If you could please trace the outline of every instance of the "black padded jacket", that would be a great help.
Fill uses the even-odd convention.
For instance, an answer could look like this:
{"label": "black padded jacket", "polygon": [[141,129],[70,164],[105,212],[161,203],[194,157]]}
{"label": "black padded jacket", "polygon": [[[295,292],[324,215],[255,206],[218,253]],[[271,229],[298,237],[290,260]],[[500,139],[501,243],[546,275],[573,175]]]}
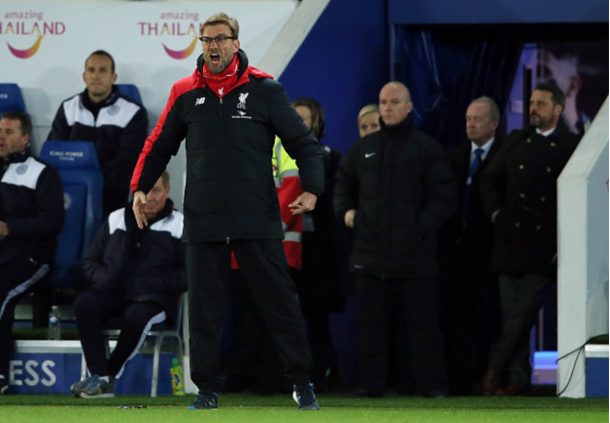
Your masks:
{"label": "black padded jacket", "polygon": [[303,189],[319,196],[324,190],[324,172],[321,145],[292,107],[280,83],[273,80],[269,75],[249,66],[247,56],[240,49],[238,53],[240,61],[237,84],[220,99],[206,84],[201,72],[204,63],[202,55],[198,60],[198,67],[192,75],[174,84],[167,104],[151,136],[147,139],[132,178],[132,190],[148,192],[162,173],[171,156],[176,154],[182,140],[186,137],[187,173],[184,205],[185,221],[185,243],[210,242],[229,242],[233,239],[284,239],[278,201],[271,165],[272,153],[276,135],[280,137],[286,152],[297,161]]}
{"label": "black padded jacket", "polygon": [[177,316],[177,307],[180,294],[187,289],[185,262],[185,247],[181,242],[183,227],[183,216],[181,212],[174,210],[172,201],[168,199],[164,208],[155,219],[151,219],[148,225],[141,230],[137,228],[135,218],[130,205],[112,212],[98,232],[92,244],[85,254],[82,262],[82,266],[87,282],[94,287],[108,292],[121,292],[131,301],[150,301],[161,304],[170,318]]}
{"label": "black padded jacket", "polygon": [[350,267],[353,272],[366,274],[383,278],[431,278],[439,276],[436,255],[436,232],[455,211],[457,197],[455,180],[442,148],[433,138],[412,127],[411,119],[407,118],[397,125],[387,127],[381,120],[381,130],[362,138],[352,146],[336,177],[334,209],[336,217],[342,221],[346,212],[351,209],[357,210],[354,221],[354,246],[350,261]]}
{"label": "black padded jacket", "polygon": [[52,263],[57,249],[57,237],[63,227],[65,214],[64,206],[63,185],[60,175],[55,168],[30,155],[27,150],[23,152],[10,155],[8,161],[0,160],[0,220],[7,224],[9,231],[9,235],[5,237],[0,237],[0,265],[15,259],[26,257],[42,263]]}

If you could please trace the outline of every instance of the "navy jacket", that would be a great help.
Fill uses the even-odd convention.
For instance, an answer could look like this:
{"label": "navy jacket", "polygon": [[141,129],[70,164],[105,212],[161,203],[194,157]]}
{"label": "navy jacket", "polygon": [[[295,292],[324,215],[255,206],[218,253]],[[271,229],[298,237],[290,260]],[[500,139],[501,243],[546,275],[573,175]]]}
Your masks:
{"label": "navy jacket", "polygon": [[53,167],[32,156],[26,151],[11,155],[8,161],[0,160],[0,221],[6,222],[10,233],[7,237],[0,237],[0,265],[17,258],[27,257],[42,263],[52,263],[57,247],[57,236],[63,228],[65,214],[63,198],[63,183],[57,170]]}
{"label": "navy jacket", "polygon": [[82,267],[87,281],[94,287],[105,291],[122,292],[131,301],[152,301],[163,306],[168,316],[173,319],[177,314],[177,307],[180,294],[187,290],[185,263],[185,247],[181,242],[183,227],[183,214],[172,208],[173,204],[169,198],[163,211],[142,230],[138,230],[131,206],[119,209],[110,214],[82,261]]}
{"label": "navy jacket", "polygon": [[61,141],[92,141],[95,145],[104,180],[104,215],[107,216],[112,211],[123,206],[127,200],[129,192],[129,182],[138,157],[148,133],[148,120],[146,108],[120,93],[117,87],[113,85],[113,90],[110,96],[100,103],[94,103],[90,100],[86,90],[64,101],[57,112],[47,139]]}

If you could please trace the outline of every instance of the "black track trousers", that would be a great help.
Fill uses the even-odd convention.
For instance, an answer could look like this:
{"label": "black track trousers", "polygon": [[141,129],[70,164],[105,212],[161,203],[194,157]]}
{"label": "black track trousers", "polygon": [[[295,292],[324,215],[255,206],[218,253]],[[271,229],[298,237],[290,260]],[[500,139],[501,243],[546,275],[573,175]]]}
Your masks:
{"label": "black track trousers", "polygon": [[310,382],[312,360],[304,323],[295,286],[290,276],[282,240],[241,240],[228,243],[204,243],[187,245],[187,269],[189,300],[191,378],[200,390],[218,391],[223,380],[219,373],[224,309],[226,297],[230,290],[231,278],[231,250],[233,250],[247,287],[250,291],[262,319],[284,363],[286,376],[291,379],[293,384],[305,384]]}
{"label": "black track trousers", "polygon": [[35,261],[26,257],[21,257],[0,265],[0,375],[4,376],[7,381],[9,378],[9,366],[14,353],[14,342],[12,336],[12,330],[14,319],[15,308],[21,299],[28,295],[33,290],[36,283],[43,278],[49,269],[49,265],[36,263]]}

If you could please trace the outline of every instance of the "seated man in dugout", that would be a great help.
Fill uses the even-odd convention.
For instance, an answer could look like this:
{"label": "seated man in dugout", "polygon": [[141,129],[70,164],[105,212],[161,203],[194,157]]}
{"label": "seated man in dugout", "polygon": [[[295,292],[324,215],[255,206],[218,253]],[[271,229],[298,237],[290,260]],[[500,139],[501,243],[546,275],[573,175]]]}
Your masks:
{"label": "seated man in dugout", "polygon": [[47,139],[61,141],[90,141],[94,143],[104,180],[103,197],[103,214],[106,218],[111,212],[123,206],[128,199],[130,179],[138,157],[148,133],[148,119],[146,109],[140,104],[121,93],[115,83],[117,79],[114,60],[108,52],[98,49],[87,58],[83,74],[86,90],[62,102],[57,112]]}
{"label": "seated man in dugout", "polygon": [[[185,247],[181,242],[183,227],[183,214],[173,208],[173,203],[169,196],[170,189],[168,172],[164,172],[147,196],[144,211],[149,225],[142,230],[138,229],[130,205],[112,212],[98,233],[91,247],[83,259],[82,267],[90,288],[76,299],[74,306],[77,326],[90,377],[73,384],[70,389],[77,398],[103,398],[114,397],[114,381],[121,376],[129,360],[135,356],[153,325],[177,318],[180,295],[187,290],[185,263]],[[122,316],[119,338],[116,347],[107,359],[103,332],[106,319]]]}
{"label": "seated man in dugout", "polygon": [[0,119],[0,395],[5,393],[9,388],[9,370],[14,350],[12,331],[16,304],[33,290],[36,285],[49,271],[57,250],[57,236],[62,229],[65,217],[62,181],[58,172],[55,168],[39,160],[30,154],[29,146],[32,130],[32,122],[27,114],[19,112],[5,112]]}

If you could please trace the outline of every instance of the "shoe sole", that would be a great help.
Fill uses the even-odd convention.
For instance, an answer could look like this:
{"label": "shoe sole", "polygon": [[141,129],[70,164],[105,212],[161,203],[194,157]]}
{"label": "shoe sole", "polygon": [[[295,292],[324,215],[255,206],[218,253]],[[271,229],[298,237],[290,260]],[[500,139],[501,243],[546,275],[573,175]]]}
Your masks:
{"label": "shoe sole", "polygon": [[81,394],[77,394],[82,398],[88,399],[107,398],[112,398],[115,396],[114,393],[98,394],[94,395],[90,395],[84,392],[79,393]]}
{"label": "shoe sole", "polygon": [[73,383],[70,387],[70,390],[76,398],[80,396],[80,394],[85,387],[81,388],[81,390],[77,389],[76,386],[79,383],[83,381],[81,381]]}

